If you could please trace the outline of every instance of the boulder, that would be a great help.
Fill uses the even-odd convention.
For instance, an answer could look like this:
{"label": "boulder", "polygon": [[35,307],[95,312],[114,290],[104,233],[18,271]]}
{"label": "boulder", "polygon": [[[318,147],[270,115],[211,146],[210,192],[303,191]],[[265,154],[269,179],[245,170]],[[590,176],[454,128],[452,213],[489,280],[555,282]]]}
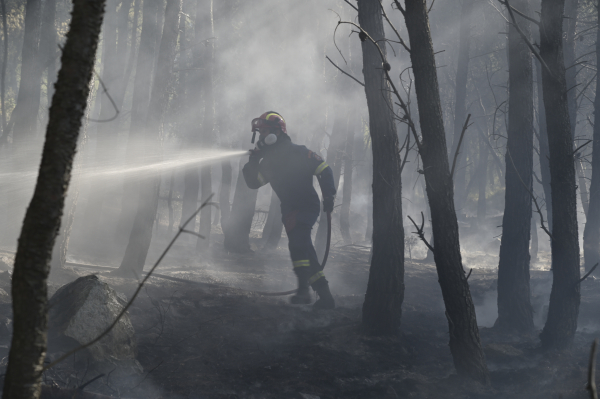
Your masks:
{"label": "boulder", "polygon": [[[82,277],[58,289],[49,302],[49,337],[50,349],[66,351],[78,345],[88,343],[102,333],[107,327],[111,325],[127,303],[126,296],[117,294],[108,284],[100,281],[96,275],[90,275]],[[134,373],[139,373],[143,371],[136,359],[136,351],[135,332],[128,315],[124,314],[118,322],[108,334],[98,342],[86,349],[87,357],[101,369],[102,363],[108,368],[112,365],[123,366]]]}

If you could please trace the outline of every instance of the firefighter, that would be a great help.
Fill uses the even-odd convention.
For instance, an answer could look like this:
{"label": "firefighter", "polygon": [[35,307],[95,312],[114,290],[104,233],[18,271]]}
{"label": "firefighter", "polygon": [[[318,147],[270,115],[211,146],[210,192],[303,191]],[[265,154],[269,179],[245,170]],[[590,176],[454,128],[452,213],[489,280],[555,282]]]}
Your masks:
{"label": "firefighter", "polygon": [[269,111],[252,120],[253,144],[257,131],[259,138],[255,149],[251,150],[249,161],[243,168],[243,174],[248,188],[255,189],[270,183],[281,202],[282,219],[289,241],[289,250],[295,273],[298,279],[298,291],[291,299],[292,304],[308,304],[312,302],[309,285],[315,290],[319,298],[312,307],[316,309],[333,309],[335,304],[311,239],[311,230],[320,213],[319,197],[313,186],[313,176],[316,175],[322,191],[324,212],[329,212],[333,210],[336,191],[332,171],[319,155],[309,150],[304,146],[293,144],[287,133],[285,120],[279,113]]}

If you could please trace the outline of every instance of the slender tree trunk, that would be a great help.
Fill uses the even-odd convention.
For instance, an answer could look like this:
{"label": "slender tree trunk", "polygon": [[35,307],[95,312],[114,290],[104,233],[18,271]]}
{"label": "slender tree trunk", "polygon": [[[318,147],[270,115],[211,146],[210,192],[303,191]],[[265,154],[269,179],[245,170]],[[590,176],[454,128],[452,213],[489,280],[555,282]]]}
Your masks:
{"label": "slender tree trunk", "polygon": [[578,281],[580,277],[576,193],[576,178],[573,151],[573,144],[567,97],[567,86],[563,53],[562,31],[564,0],[542,0],[540,35],[541,39],[540,54],[549,69],[542,68],[543,89],[550,157],[550,167],[552,186],[553,224],[551,245],[553,280],[547,320],[540,337],[543,349],[562,349],[570,346],[575,334],[580,301],[580,288]]}
{"label": "slender tree trunk", "polygon": [[243,177],[242,168],[244,164],[245,160],[240,160],[239,165],[239,170],[230,216],[224,227],[224,246],[226,251],[237,253],[245,253],[251,251],[249,239],[250,232],[255,209],[258,191],[248,188]]}
{"label": "slender tree trunk", "polygon": [[531,263],[536,263],[538,259],[539,245],[538,239],[537,222],[537,218],[534,214],[531,220],[531,244],[530,253]]}
{"label": "slender tree trunk", "polygon": [[[362,45],[365,91],[369,113],[369,129],[372,142],[373,162],[373,239],[372,254],[368,284],[362,311],[362,325],[368,331],[378,334],[395,333],[400,326],[404,293],[404,235],[402,211],[402,191],[399,146],[393,112],[390,92],[382,89],[389,88],[382,66],[383,62],[375,45],[368,41],[363,41]],[[385,39],[380,0],[358,0],[358,18],[360,26],[376,41]],[[386,46],[380,46],[385,57]]]}
{"label": "slender tree trunk", "polygon": [[[466,107],[467,87],[469,63],[471,26],[471,15],[475,2],[474,0],[463,0],[462,4],[460,17],[459,40],[458,61],[456,75],[454,130],[450,159],[454,159],[454,155],[458,148],[458,144],[466,116]],[[463,140],[461,148],[456,161],[454,184],[456,209],[462,210],[463,206],[468,194],[465,193],[466,181],[466,167],[467,151],[466,147],[467,141]]]}
{"label": "slender tree trunk", "polygon": [[[576,101],[577,91],[575,88],[577,84],[576,78],[577,74],[575,49],[576,19],[577,20],[579,0],[565,0],[564,12],[565,16],[563,24],[564,29],[563,42],[564,61],[566,72],[567,97],[571,131],[572,138],[576,138],[577,120],[577,106]],[[576,158],[575,166],[581,203],[584,213],[587,217],[589,198],[584,172],[580,160]],[[573,150],[578,146],[574,140],[573,145]]]}
{"label": "slender tree trunk", "polygon": [[52,103],[44,148],[35,191],[27,210],[19,240],[12,281],[14,327],[7,371],[4,381],[3,394],[5,398],[24,399],[39,398],[41,391],[41,371],[46,353],[47,337],[47,280],[52,249],[60,223],[66,192],[68,186],[82,118],[85,111],[104,8],[104,0],[74,0],[71,25],[61,59],[62,65]]}
{"label": "slender tree trunk", "polygon": [[[24,36],[23,41],[21,61],[21,71],[18,95],[16,105],[11,118],[14,124],[13,131],[13,141],[17,146],[27,142],[35,137],[37,129],[37,118],[39,111],[40,102],[41,80],[42,71],[39,62],[39,45],[41,22],[41,0],[27,0],[25,7]],[[28,161],[19,157],[18,164]]]}
{"label": "slender tree trunk", "polygon": [[47,72],[46,76],[47,106],[50,106],[54,89],[54,84],[56,77],[56,60],[58,56],[57,37],[57,31],[55,22],[56,18],[56,0],[45,0],[43,10],[43,15],[41,28],[40,47],[40,67]]}
{"label": "slender tree trunk", "polygon": [[[154,76],[146,126],[149,141],[154,139],[154,144],[148,143],[150,155],[158,156],[161,137],[161,129],[162,121],[168,102],[168,86],[173,65],[178,35],[179,21],[181,10],[182,0],[167,0],[163,31],[159,49],[155,76]],[[141,179],[139,201],[133,227],[122,263],[116,273],[122,275],[140,277],[146,260],[152,237],[152,229],[157,212],[160,183],[161,179],[159,173]]]}
{"label": "slender tree trunk", "polygon": [[5,0],[0,0],[0,4],[2,15],[3,39],[3,52],[2,67],[0,79],[0,95],[2,118],[2,137],[5,141],[8,133],[7,130],[6,109],[5,105],[6,85],[6,72],[8,61],[8,31],[7,22],[6,7]]}
{"label": "slender tree trunk", "polygon": [[481,130],[479,130],[479,155],[478,176],[478,192],[477,215],[477,222],[480,227],[484,225],[486,216],[486,201],[487,185],[488,163],[489,156],[487,144]]}
{"label": "slender tree trunk", "polygon": [[75,157],[74,166],[75,173],[71,180],[69,194],[65,207],[65,211],[61,221],[61,227],[53,248],[51,260],[51,271],[58,271],[64,268],[70,239],[71,232],[79,198],[81,182],[81,176],[78,172],[83,164],[83,160],[87,152],[85,152],[87,140],[87,131],[89,123],[89,116],[92,109],[91,105],[95,94],[93,91],[96,81],[93,77],[90,82],[90,89],[87,101],[85,118],[81,130],[77,151],[79,156]]}
{"label": "slender tree trunk", "polygon": [[264,248],[276,248],[280,240],[283,226],[281,208],[281,203],[277,195],[274,190],[272,190],[271,199],[267,219],[262,234],[262,238],[264,241]]}
{"label": "slender tree trunk", "polygon": [[539,130],[538,134],[539,144],[539,155],[541,178],[544,195],[547,219],[547,223],[549,231],[552,231],[552,200],[551,187],[550,164],[550,157],[548,141],[548,136],[546,124],[546,115],[543,96],[542,71],[540,62],[536,59],[535,63],[536,67],[536,73],[538,96],[538,124]]}
{"label": "slender tree trunk", "polygon": [[[331,136],[327,152],[327,162],[332,169],[336,190],[338,189],[342,166],[343,154],[345,142],[344,138],[347,132],[348,124],[348,114],[345,107],[337,107],[335,118]],[[327,217],[325,212],[321,211],[319,222],[315,239],[315,249],[319,259],[323,258],[326,249],[327,229]],[[342,93],[343,82],[341,81],[342,77],[338,75],[337,79],[338,93]]]}
{"label": "slender tree trunk", "polygon": [[[587,219],[584,230],[583,239],[585,266],[588,271],[597,263],[600,262],[600,90],[600,79],[596,79],[596,95],[594,105],[594,109],[595,121],[593,129],[592,156],[592,171],[590,189],[590,199]],[[596,48],[596,52],[597,62],[600,62],[600,28],[597,33]]]}
{"label": "slender tree trunk", "polygon": [[168,233],[171,233],[173,231],[174,219],[174,214],[172,202],[173,193],[174,189],[175,174],[176,173],[172,172],[170,178],[169,190],[167,206],[168,206],[168,218],[169,222],[168,227]]}
{"label": "slender tree trunk", "polygon": [[[131,162],[138,158],[142,150],[141,145],[146,135],[144,128],[150,100],[150,89],[152,85],[152,74],[156,58],[156,37],[160,35],[157,17],[162,2],[158,0],[143,0],[142,17],[142,23],[138,56],[136,64],[136,72],[134,80],[130,127],[127,148],[127,159]],[[121,242],[126,241],[131,231],[136,210],[139,188],[139,179],[126,179],[125,182],[121,213],[117,230],[116,241]]]}
{"label": "slender tree trunk", "polygon": [[[214,145],[215,105],[213,90],[214,50],[214,32],[213,9],[213,0],[198,0],[198,5],[197,12],[206,16],[203,20],[204,27],[196,26],[196,47],[203,40],[207,40],[204,53],[203,89],[204,97],[205,109],[202,127],[203,132],[202,143],[207,147]],[[204,250],[209,248],[210,240],[212,213],[212,206],[207,206],[201,210],[199,232],[204,238],[199,237],[196,246],[197,250]],[[200,170],[200,178],[202,198],[203,202],[212,192],[212,166],[209,164],[203,164]],[[200,20],[198,13],[195,21]],[[206,37],[201,36],[206,33]]]}
{"label": "slender tree trunk", "polygon": [[221,178],[221,185],[219,195],[219,206],[221,214],[220,223],[222,228],[227,223],[230,216],[231,210],[230,198],[231,194],[232,170],[231,161],[228,159],[221,161],[221,167],[222,171]]}
{"label": "slender tree trunk", "polygon": [[[344,173],[343,196],[343,200],[340,212],[340,223],[341,233],[345,244],[348,245],[352,243],[350,232],[350,210],[353,179],[353,158],[355,127],[352,123],[347,130],[344,158]],[[355,118],[351,118],[351,122],[355,120]]]}
{"label": "slender tree trunk", "polygon": [[405,20],[410,41],[412,67],[413,67],[420,122],[423,136],[419,151],[422,159],[428,199],[430,206],[433,234],[435,242],[434,257],[446,310],[446,315],[449,324],[450,348],[458,373],[487,384],[489,376],[481,346],[474,307],[461,258],[457,217],[454,206],[453,184],[450,170],[440,101],[436,67],[425,0],[406,0]]}
{"label": "slender tree trunk", "polygon": [[[133,69],[135,57],[137,52],[137,35],[139,14],[140,4],[143,0],[125,0],[122,4],[117,16],[118,23],[117,38],[117,56],[120,64],[119,68],[121,75],[119,81],[120,82],[115,88],[115,94],[113,98],[119,109],[121,109],[124,103],[124,99]],[[135,2],[131,31],[131,39],[129,42],[129,27],[128,25],[129,13],[132,2]]]}
{"label": "slender tree trunk", "polygon": [[[509,69],[509,113],[508,117],[505,184],[505,208],[503,217],[501,242],[498,271],[498,318],[495,324],[497,328],[515,332],[529,332],[533,330],[533,313],[530,300],[529,268],[530,258],[529,250],[531,223],[531,209],[532,203],[530,191],[533,186],[533,82],[531,52],[513,24],[509,24],[508,47]],[[530,14],[528,0],[516,0],[510,4],[526,15]],[[530,41],[530,22],[516,15],[518,25]]]}

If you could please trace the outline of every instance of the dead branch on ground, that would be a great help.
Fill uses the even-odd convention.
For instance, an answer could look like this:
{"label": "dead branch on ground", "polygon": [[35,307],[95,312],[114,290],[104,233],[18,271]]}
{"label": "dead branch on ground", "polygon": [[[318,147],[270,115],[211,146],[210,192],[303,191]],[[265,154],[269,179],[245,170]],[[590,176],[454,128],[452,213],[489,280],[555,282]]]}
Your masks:
{"label": "dead branch on ground", "polygon": [[210,202],[215,193],[211,193],[208,197],[196,211],[179,227],[178,231],[161,254],[158,259],[139,284],[136,290],[131,298],[116,317],[112,324],[107,327],[102,333],[92,340],[87,343],[80,346],[69,351],[42,369],[41,372],[44,372],[76,353],[96,343],[106,336],[116,325],[118,322],[127,311],[137,297],[143,286],[161,262],[180,235],[185,232],[185,228],[190,221],[194,219],[197,215],[204,207],[213,205],[218,206],[217,204]]}

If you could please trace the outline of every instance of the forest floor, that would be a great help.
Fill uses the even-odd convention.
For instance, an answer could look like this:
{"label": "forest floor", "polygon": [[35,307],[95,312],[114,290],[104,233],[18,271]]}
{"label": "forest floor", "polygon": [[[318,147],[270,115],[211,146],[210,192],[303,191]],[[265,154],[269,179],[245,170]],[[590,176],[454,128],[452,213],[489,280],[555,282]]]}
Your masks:
{"label": "forest floor", "polygon": [[[129,316],[136,331],[139,361],[145,372],[118,385],[105,375],[85,387],[86,391],[124,398],[194,398],[198,399],[253,398],[497,398],[586,398],[590,395],[584,390],[591,342],[599,335],[598,308],[600,297],[600,279],[591,277],[582,283],[582,298],[578,332],[572,349],[569,353],[545,354],[540,351],[538,333],[528,336],[509,336],[498,334],[491,328],[496,316],[496,257],[477,252],[464,254],[465,268],[473,268],[469,283],[477,311],[482,342],[491,376],[491,387],[485,387],[456,376],[448,345],[448,328],[434,264],[407,260],[401,333],[392,337],[375,337],[364,334],[360,328],[361,308],[367,283],[369,248],[361,246],[334,248],[325,270],[337,303],[336,309],[329,311],[313,311],[310,306],[290,306],[288,297],[263,296],[251,291],[283,291],[295,288],[295,281],[286,249],[235,256],[213,248],[210,256],[199,258],[192,249],[193,243],[184,239],[175,246],[158,269],[158,273],[192,281],[219,284],[237,288],[219,288],[152,278],[129,310]],[[536,326],[541,329],[551,283],[547,253],[541,253],[541,259],[531,272],[532,300],[536,316]],[[96,376],[76,362],[66,361],[45,374],[45,383],[71,388],[78,387]],[[6,367],[10,329],[10,275],[5,271],[0,276],[0,325],[0,368]],[[95,273],[117,291],[130,297],[138,282],[112,277],[106,271],[76,267],[55,276],[50,285],[50,295],[70,277]],[[98,264],[94,259],[73,255],[68,261],[83,264]],[[0,254],[0,266],[10,267],[13,258],[8,254]],[[148,260],[156,259],[163,245],[154,245]],[[58,354],[50,352],[47,357],[54,359]]]}

